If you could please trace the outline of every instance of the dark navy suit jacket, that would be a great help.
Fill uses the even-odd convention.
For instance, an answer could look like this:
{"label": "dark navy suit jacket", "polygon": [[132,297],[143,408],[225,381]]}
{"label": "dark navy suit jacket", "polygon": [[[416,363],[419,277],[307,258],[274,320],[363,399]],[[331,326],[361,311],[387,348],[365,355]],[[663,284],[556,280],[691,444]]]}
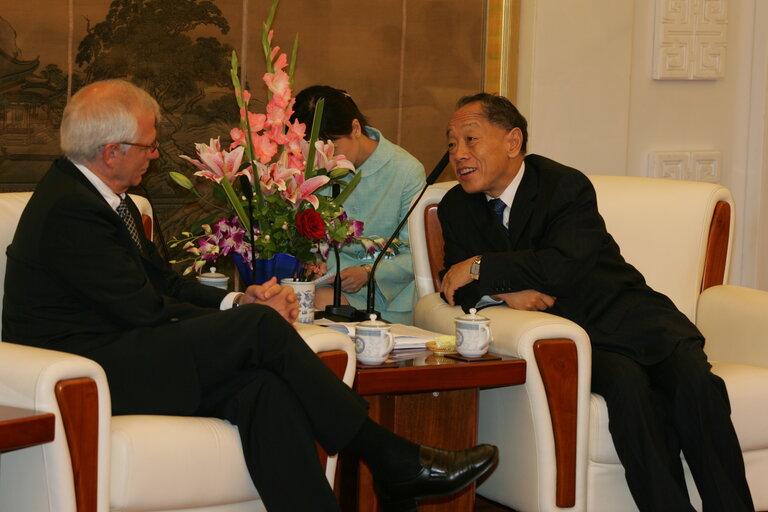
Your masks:
{"label": "dark navy suit jacket", "polygon": [[642,363],[657,362],[666,357],[682,339],[702,338],[698,330],[674,305],[670,299],[648,287],[643,276],[621,256],[619,247],[608,232],[598,209],[595,191],[589,179],[579,171],[538,155],[530,155],[525,158],[525,172],[510,211],[508,234],[495,219],[483,194],[467,194],[458,185],[446,194],[439,206],[438,212],[445,241],[445,268],[479,254],[483,255],[479,280],[470,283],[456,291],[455,299],[466,311],[485,295],[533,289],[556,297],[556,302],[549,312],[572,320],[587,330],[593,346],[623,353]]}
{"label": "dark navy suit jacket", "polygon": [[[55,161],[40,182],[21,216],[12,244],[8,247],[3,310],[3,340],[23,344],[67,351],[93,358],[105,368],[110,382],[113,403],[119,412],[135,411],[189,414],[197,408],[200,398],[197,371],[185,344],[190,333],[181,327],[181,320],[215,312],[227,291],[198,284],[174,274],[160,257],[153,243],[143,238],[143,252],[136,246],[122,220],[81,172],[67,159]],[[164,330],[163,339],[153,338],[153,327],[180,324],[178,331]],[[129,199],[129,206],[138,227],[142,225],[135,205]],[[120,381],[121,385],[112,387],[113,381]]]}

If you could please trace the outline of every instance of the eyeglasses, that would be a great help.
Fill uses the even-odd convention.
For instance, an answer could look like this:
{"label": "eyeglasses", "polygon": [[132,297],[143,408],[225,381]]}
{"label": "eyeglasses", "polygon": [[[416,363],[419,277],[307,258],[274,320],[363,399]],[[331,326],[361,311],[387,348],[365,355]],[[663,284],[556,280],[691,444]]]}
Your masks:
{"label": "eyeglasses", "polygon": [[146,144],[127,142],[120,142],[120,144],[133,146],[143,148],[148,152],[153,152],[159,149],[159,142],[160,141],[156,140],[150,144]]}

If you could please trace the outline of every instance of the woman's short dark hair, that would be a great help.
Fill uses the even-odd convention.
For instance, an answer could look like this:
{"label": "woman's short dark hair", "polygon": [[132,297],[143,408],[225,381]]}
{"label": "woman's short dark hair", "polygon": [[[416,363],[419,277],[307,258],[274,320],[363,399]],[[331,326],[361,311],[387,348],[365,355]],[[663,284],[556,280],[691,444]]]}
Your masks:
{"label": "woman's short dark hair", "polygon": [[309,138],[316,105],[319,99],[325,98],[323,117],[320,127],[319,137],[324,140],[337,138],[349,135],[352,131],[353,120],[357,119],[364,134],[368,124],[366,119],[357,106],[352,98],[346,91],[325,85],[314,85],[304,89],[297,95],[292,120],[298,120],[307,126],[306,138]]}
{"label": "woman's short dark hair", "polygon": [[518,128],[522,131],[522,142],[521,149],[522,153],[526,153],[527,143],[527,122],[525,118],[514,105],[506,98],[502,96],[486,93],[479,93],[477,94],[463,97],[458,100],[456,107],[458,109],[471,103],[478,102],[482,103],[484,115],[490,122],[507,130]]}

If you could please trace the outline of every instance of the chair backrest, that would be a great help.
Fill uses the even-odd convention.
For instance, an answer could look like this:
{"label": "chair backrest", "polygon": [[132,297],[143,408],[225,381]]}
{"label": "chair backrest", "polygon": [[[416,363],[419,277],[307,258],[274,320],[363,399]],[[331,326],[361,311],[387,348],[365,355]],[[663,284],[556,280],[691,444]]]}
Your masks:
{"label": "chair backrest", "polygon": [[[8,193],[0,193],[0,236],[0,327],[2,320],[2,303],[4,292],[4,280],[7,261],[6,250],[12,241],[18,222],[23,211],[33,192],[10,192]],[[152,208],[147,199],[141,196],[131,195],[131,197],[136,204],[142,216],[142,222],[147,237],[152,240],[153,226]]]}
{"label": "chair backrest", "polygon": [[[733,197],[727,188],[717,184],[638,177],[594,175],[590,177],[596,190],[599,210],[605,220],[608,230],[620,246],[624,258],[642,272],[651,287],[669,296],[682,311],[694,322],[697,300],[701,291],[707,287],[727,282],[731,251],[734,220]],[[432,185],[423,196],[409,221],[409,234],[418,296],[433,293],[439,285],[437,274],[442,268],[444,258],[442,233],[437,216],[437,204],[445,193],[457,183],[453,181]]]}

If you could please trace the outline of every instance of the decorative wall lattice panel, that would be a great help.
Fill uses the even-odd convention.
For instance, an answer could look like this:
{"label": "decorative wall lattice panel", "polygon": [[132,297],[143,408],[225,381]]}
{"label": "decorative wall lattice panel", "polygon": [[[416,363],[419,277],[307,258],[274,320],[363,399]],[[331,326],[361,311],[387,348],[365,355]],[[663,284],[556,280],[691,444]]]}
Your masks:
{"label": "decorative wall lattice panel", "polygon": [[728,0],[656,0],[656,9],[653,78],[659,80],[711,80],[723,77],[725,72],[727,42]]}

